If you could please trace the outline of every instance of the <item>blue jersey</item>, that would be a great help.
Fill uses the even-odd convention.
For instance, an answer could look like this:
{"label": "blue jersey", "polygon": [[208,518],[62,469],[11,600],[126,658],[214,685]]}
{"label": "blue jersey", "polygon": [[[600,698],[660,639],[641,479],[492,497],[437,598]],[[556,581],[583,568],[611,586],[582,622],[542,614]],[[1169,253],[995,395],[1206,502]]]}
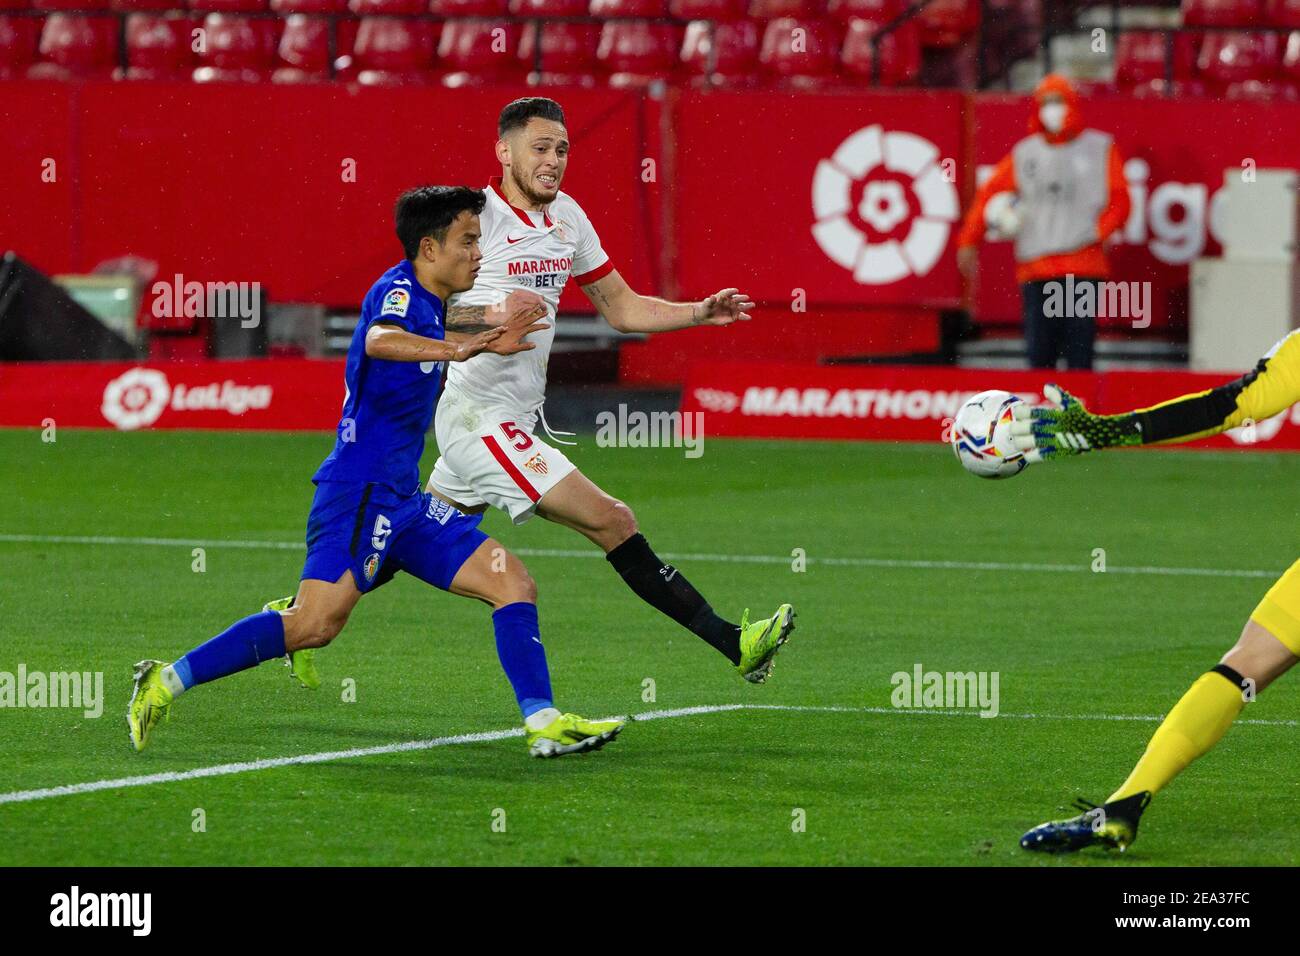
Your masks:
{"label": "blue jersey", "polygon": [[402,495],[413,494],[420,488],[419,462],[433,414],[442,371],[442,362],[399,362],[373,359],[365,353],[366,334],[373,324],[394,324],[414,334],[436,339],[444,339],[444,303],[418,283],[407,259],[387,271],[371,288],[363,301],[360,319],[349,347],[345,372],[346,394],[335,446],[313,476],[313,482],[337,481],[379,483]]}

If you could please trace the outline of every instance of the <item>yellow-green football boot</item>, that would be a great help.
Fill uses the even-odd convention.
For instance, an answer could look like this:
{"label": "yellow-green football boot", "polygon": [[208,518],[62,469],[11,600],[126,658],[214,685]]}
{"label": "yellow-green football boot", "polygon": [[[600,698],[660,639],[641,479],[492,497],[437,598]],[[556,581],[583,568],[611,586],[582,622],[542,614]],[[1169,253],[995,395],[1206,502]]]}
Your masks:
{"label": "yellow-green football boot", "polygon": [[626,724],[620,720],[592,721],[572,713],[564,713],[539,730],[527,729],[526,740],[531,756],[547,758],[568,754],[598,750],[616,737]]}
{"label": "yellow-green football boot", "polygon": [[148,743],[151,732],[159,721],[169,719],[169,710],[174,698],[161,679],[161,672],[167,663],[155,660],[145,660],[137,663],[134,668],[134,688],[128,707],[127,720],[130,738],[133,748],[138,752],[143,750]]}
{"label": "yellow-green football boot", "polygon": [[[315,649],[306,648],[287,653],[285,657],[286,665],[290,670],[290,676],[305,688],[314,690],[319,688],[321,683],[314,661]],[[284,611],[289,609],[294,601],[294,595],[266,603],[262,611]]]}
{"label": "yellow-green football boot", "polygon": [[741,658],[736,668],[745,680],[754,683],[762,683],[767,680],[773,667],[773,659],[779,649],[788,639],[794,628],[795,612],[790,604],[782,604],[770,618],[757,621],[751,624],[749,620],[749,608],[744,611],[740,626],[740,646]]}

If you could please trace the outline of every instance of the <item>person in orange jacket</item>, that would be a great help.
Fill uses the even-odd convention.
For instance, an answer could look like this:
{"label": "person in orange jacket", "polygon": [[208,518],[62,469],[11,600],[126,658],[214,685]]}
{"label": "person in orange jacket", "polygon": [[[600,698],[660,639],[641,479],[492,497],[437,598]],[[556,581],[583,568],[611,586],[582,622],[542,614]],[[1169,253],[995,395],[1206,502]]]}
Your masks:
{"label": "person in orange jacket", "polygon": [[1030,366],[1054,368],[1063,354],[1069,368],[1091,369],[1101,280],[1109,279],[1110,267],[1103,243],[1128,220],[1130,202],[1121,157],[1110,134],[1083,127],[1077,92],[1064,77],[1049,74],[1034,91],[1034,109],[1029,124],[1031,135],[1017,143],[996,167],[991,177],[980,187],[958,235],[958,266],[969,279],[977,270],[977,244],[985,233],[989,198],[1002,193],[1014,194],[1015,204],[992,216],[1001,233],[1015,235],[1016,280],[1021,286],[1026,344]]}

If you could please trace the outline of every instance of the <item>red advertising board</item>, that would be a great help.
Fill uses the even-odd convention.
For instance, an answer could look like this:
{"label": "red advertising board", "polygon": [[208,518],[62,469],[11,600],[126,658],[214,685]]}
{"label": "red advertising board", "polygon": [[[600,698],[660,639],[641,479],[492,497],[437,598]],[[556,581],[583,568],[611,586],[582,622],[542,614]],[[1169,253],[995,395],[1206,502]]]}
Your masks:
{"label": "red advertising board", "polygon": [[[1033,403],[1042,403],[1042,384],[1055,380],[1097,411],[1116,412],[1155,404],[1181,394],[1207,389],[1228,381],[1233,376],[1174,372],[1047,372],[907,366],[830,367],[804,364],[718,362],[692,364],[682,396],[682,412],[704,412],[704,430],[712,436],[910,441],[939,441],[958,408],[970,395],[993,387],[1013,392]],[[1272,419],[1257,423],[1251,433],[1229,433],[1184,446],[1300,451],[1300,408],[1299,404]]]}
{"label": "red advertising board", "polygon": [[48,363],[0,364],[0,426],[43,427],[51,420],[57,427],[98,427],[131,430],[148,428],[327,430],[336,429],[344,397],[344,363],[340,360],[287,360],[126,363]]}
{"label": "red advertising board", "polygon": [[[768,304],[790,303],[802,290],[809,308],[833,305],[956,305],[962,293],[951,246],[960,214],[959,173],[963,145],[965,96],[957,92],[776,93],[770,92],[679,92],[670,103],[676,152],[672,159],[673,199],[677,215],[675,277],[683,295],[705,295],[726,284],[738,285]],[[719,130],[752,130],[753,136],[719,135]]]}
{"label": "red advertising board", "polygon": [[[91,81],[77,84],[0,82],[0,120],[9,133],[0,163],[0,250],[12,248],[46,272],[84,272],[103,260],[130,254],[157,261],[161,280],[260,282],[271,299],[352,306],[398,254],[390,223],[392,198],[404,187],[427,181],[481,183],[500,170],[491,149],[497,110],[528,87],[370,89],[345,85],[119,83]],[[955,228],[981,167],[994,164],[1026,132],[1027,98],[941,91],[774,92],[673,90],[664,101],[643,90],[567,89],[562,94],[574,147],[564,187],[583,204],[620,272],[637,291],[692,298],[737,285],[768,308],[831,315],[870,326],[869,311],[910,310],[933,325],[933,310],[960,305],[966,292],[955,268]],[[1186,313],[1187,262],[1215,250],[1214,215],[1225,169],[1296,167],[1300,153],[1300,102],[1100,96],[1084,99],[1085,122],[1114,134],[1124,156],[1133,210],[1113,257],[1116,279],[1151,281],[1153,327],[1179,324]],[[979,321],[1018,323],[1019,307],[1009,243],[986,244],[973,304]],[[590,311],[586,297],[569,287],[563,307]],[[775,349],[785,333],[767,325]]]}
{"label": "red advertising board", "polygon": [[[7,134],[0,161],[0,252],[10,248],[47,273],[88,271],[102,261],[132,254],[159,263],[159,280],[259,282],[273,301],[357,305],[375,278],[402,256],[391,222],[394,200],[403,189],[427,183],[485,185],[501,171],[493,151],[499,110],[514,97],[536,93],[528,88],[359,87],[340,84],[269,84],[126,83],[89,81],[47,84],[0,82],[0,120]],[[658,155],[657,102],[634,91],[572,89],[563,94],[574,150],[564,186],[591,216],[607,251],[624,276],[637,288],[654,288],[661,248],[657,215],[661,177],[644,178],[642,159]],[[590,310],[590,302],[575,288],[566,291],[566,304]]]}

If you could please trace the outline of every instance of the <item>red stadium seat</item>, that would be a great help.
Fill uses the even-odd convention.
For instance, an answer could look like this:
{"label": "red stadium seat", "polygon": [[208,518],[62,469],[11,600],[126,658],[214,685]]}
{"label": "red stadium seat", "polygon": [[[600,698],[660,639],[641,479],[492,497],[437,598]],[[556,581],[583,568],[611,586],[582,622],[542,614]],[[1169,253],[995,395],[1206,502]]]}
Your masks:
{"label": "red stadium seat", "polygon": [[263,13],[269,10],[268,0],[189,0],[189,9],[199,13]]}
{"label": "red stadium seat", "polygon": [[731,21],[745,18],[749,0],[670,0],[669,11],[672,16],[685,20],[696,20]]}
{"label": "red stadium seat", "polygon": [[675,26],[641,21],[613,21],[603,25],[596,57],[607,75],[610,85],[619,87],[645,85],[657,79],[666,79],[675,72],[678,62],[682,31]]}
{"label": "red stadium seat", "polygon": [[1203,42],[1198,62],[1199,75],[1211,92],[1240,95],[1251,87],[1242,84],[1265,85],[1278,77],[1281,63],[1281,54],[1277,34],[1227,31],[1210,33]]}
{"label": "red stadium seat", "polygon": [[955,46],[979,29],[981,17],[979,0],[932,0],[917,17],[920,29],[920,45],[927,48],[942,48]]}
{"label": "red stadium seat", "polygon": [[828,13],[836,19],[846,23],[854,19],[868,20],[880,23],[888,23],[898,18],[909,6],[908,0],[829,0]]}
{"label": "red stadium seat", "polygon": [[[1117,42],[1115,60],[1116,65],[1115,84],[1123,92],[1165,77],[1166,67],[1165,35],[1159,32],[1134,31],[1121,33]],[[1194,76],[1200,36],[1180,32],[1173,37],[1173,75],[1175,80],[1188,80]]]}
{"label": "red stadium seat", "polygon": [[751,0],[748,13],[751,18],[762,20],[772,20],[784,18],[813,19],[822,15],[825,4],[816,0]]}
{"label": "red stadium seat", "polygon": [[605,18],[625,17],[636,18],[654,18],[667,16],[667,0],[591,0],[589,11],[591,16]]}
{"label": "red stadium seat", "polygon": [[278,45],[279,64],[272,75],[273,83],[289,83],[317,82],[329,80],[331,61],[329,43],[330,24],[327,19],[299,14],[293,14],[286,18],[284,30]]}
{"label": "red stadium seat", "polygon": [[[185,3],[181,0],[110,0],[109,8],[114,11],[131,13],[132,12],[145,12],[178,11],[185,9]],[[4,0],[0,0],[0,5],[3,5]]]}
{"label": "red stadium seat", "polygon": [[337,14],[344,14],[348,11],[347,0],[271,0],[270,5],[271,10],[283,16],[287,16],[296,13]]}
{"label": "red stadium seat", "polygon": [[[518,52],[519,59],[530,72],[528,82],[539,85],[594,85],[598,67],[596,56],[600,34],[600,26],[589,23],[528,23],[525,28]],[[535,69],[540,51],[540,70]]]}
{"label": "red stadium seat", "polygon": [[52,13],[46,18],[41,34],[39,49],[42,60],[29,68],[27,77],[37,79],[63,79],[109,77],[118,64],[118,26],[115,18],[100,16],[84,16],[68,13]]}
{"label": "red stadium seat", "polygon": [[[346,63],[350,63],[360,25],[360,19],[356,17],[345,17],[336,21],[336,57],[344,59]],[[341,65],[336,59],[336,71]],[[435,37],[439,28],[435,26]]]}
{"label": "red stadium seat", "polygon": [[510,0],[508,12],[519,17],[581,17],[588,15],[588,0]]}
{"label": "red stadium seat", "polygon": [[1162,79],[1151,79],[1134,85],[1124,90],[1131,95],[1140,98],[1155,98],[1176,97],[1180,98],[1203,97],[1207,95],[1206,86],[1200,81],[1195,79],[1175,80],[1171,85]]}
{"label": "red stadium seat", "polygon": [[[913,84],[919,77],[921,65],[921,30],[915,22],[906,22],[880,39],[879,50],[880,56],[879,81],[881,85],[894,86]],[[873,73],[873,50],[872,39],[881,29],[881,24],[868,20],[854,20],[849,23],[840,59],[845,73],[870,83]]]}
{"label": "red stadium seat", "polygon": [[25,76],[27,69],[37,60],[40,35],[42,24],[40,19],[35,17],[0,15],[0,79],[17,79]]}
{"label": "red stadium seat", "polygon": [[509,9],[509,0],[430,0],[428,6],[429,12],[435,15],[449,17],[461,17],[476,16],[499,17],[505,15]]}
{"label": "red stadium seat", "polygon": [[1279,76],[1282,83],[1300,87],[1300,31],[1294,31],[1287,36],[1279,69]]}
{"label": "red stadium seat", "polygon": [[30,0],[0,0],[0,12],[8,10],[28,10],[32,7]]}
{"label": "red stadium seat", "polygon": [[1262,25],[1265,21],[1263,0],[1182,0],[1183,26],[1240,27]]}
{"label": "red stadium seat", "polygon": [[459,87],[479,83],[522,79],[526,66],[517,57],[523,25],[514,21],[452,20],[445,23],[438,50],[441,67],[446,70],[442,81],[445,86]]}
{"label": "red stadium seat", "polygon": [[174,80],[188,78],[195,64],[195,58],[192,47],[192,31],[199,24],[191,17],[179,14],[133,13],[126,18],[125,35],[128,68],[124,71],[118,70],[118,77],[130,80]]}
{"label": "red stadium seat", "polygon": [[426,0],[349,0],[348,7],[355,14],[359,16],[369,16],[421,14],[426,12]]}
{"label": "red stadium seat", "polygon": [[708,21],[700,20],[688,25],[682,49],[681,59],[689,74],[713,84],[739,85],[754,81],[757,75],[761,37],[759,24],[751,20],[717,22],[711,25]]}
{"label": "red stadium seat", "polygon": [[206,38],[206,50],[199,53],[200,66],[194,70],[192,77],[195,82],[260,82],[269,79],[273,66],[279,21],[265,18],[256,18],[211,12],[203,21]]}
{"label": "red stadium seat", "polygon": [[1300,0],[1270,0],[1266,13],[1266,20],[1270,25],[1288,28],[1300,28]]}
{"label": "red stadium seat", "polygon": [[768,23],[764,32],[759,58],[762,70],[769,78],[787,81],[803,86],[815,85],[833,77],[837,69],[839,49],[839,31],[835,23],[825,20],[802,20],[788,17],[774,20]]}
{"label": "red stadium seat", "polygon": [[351,66],[358,82],[368,85],[423,83],[432,82],[438,31],[433,23],[387,17],[364,17],[360,21],[353,51]]}
{"label": "red stadium seat", "polygon": [[[109,9],[109,0],[31,0],[30,7],[37,10],[50,11],[71,11],[94,12],[105,11]],[[179,5],[181,0],[177,0]]]}
{"label": "red stadium seat", "polygon": [[601,43],[601,27],[591,23],[529,23],[524,28],[524,35],[519,44],[519,61],[529,70],[528,82],[543,86],[567,85],[572,86],[594,86],[598,67],[595,52]]}

